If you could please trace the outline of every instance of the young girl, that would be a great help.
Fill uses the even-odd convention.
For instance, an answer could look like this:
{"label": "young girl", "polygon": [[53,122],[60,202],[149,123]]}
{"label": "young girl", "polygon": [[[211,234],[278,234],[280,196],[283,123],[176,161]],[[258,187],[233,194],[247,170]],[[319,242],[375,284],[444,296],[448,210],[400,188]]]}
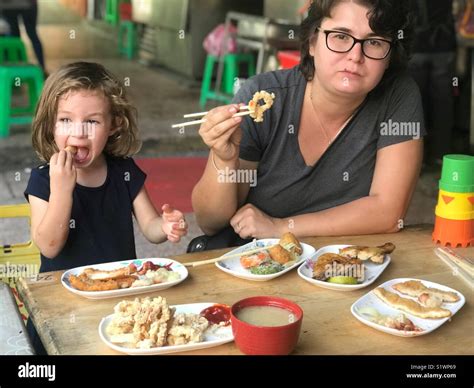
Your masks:
{"label": "young girl", "polygon": [[124,88],[102,65],[95,63],[77,62],[64,66],[48,78],[38,105],[33,125],[33,147],[42,160],[49,163],[33,169],[24,195],[31,204],[31,232],[33,240],[41,252],[41,272],[53,271],[106,262],[136,259],[132,214],[134,214],[143,233],[151,243],[160,243],[166,240],[177,242],[187,233],[187,226],[182,213],[166,204],[162,208],[164,214],[160,217],[151,202],[144,185],[146,176],[130,157],[140,149],[135,110],[126,98]]}

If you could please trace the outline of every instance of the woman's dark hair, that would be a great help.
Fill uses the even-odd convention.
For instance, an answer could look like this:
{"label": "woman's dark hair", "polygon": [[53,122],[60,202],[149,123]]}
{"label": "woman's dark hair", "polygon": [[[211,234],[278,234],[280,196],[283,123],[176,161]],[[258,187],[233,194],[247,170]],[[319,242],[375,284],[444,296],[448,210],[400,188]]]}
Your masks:
{"label": "woman's dark hair", "polygon": [[[369,9],[368,14],[370,28],[378,35],[391,39],[393,43],[391,54],[389,67],[385,73],[382,81],[387,81],[400,73],[406,69],[409,57],[411,45],[413,38],[413,16],[411,2],[414,0],[355,0],[359,4],[365,6]],[[309,49],[314,37],[316,29],[321,26],[322,19],[330,17],[334,6],[346,0],[313,0],[308,10],[308,15],[301,25],[300,35],[301,47],[301,63],[300,68],[305,78],[309,81],[313,79],[315,70],[314,65],[314,59],[310,54]]]}

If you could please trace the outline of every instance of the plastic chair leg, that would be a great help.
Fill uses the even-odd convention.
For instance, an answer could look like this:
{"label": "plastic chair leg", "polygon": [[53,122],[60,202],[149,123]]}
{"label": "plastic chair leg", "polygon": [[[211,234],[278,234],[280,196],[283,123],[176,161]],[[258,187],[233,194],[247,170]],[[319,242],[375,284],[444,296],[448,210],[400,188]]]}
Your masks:
{"label": "plastic chair leg", "polygon": [[204,72],[201,89],[200,104],[201,108],[204,108],[210,91],[214,66],[216,59],[213,55],[208,55],[206,59],[205,67]]}
{"label": "plastic chair leg", "polygon": [[10,82],[2,82],[0,85],[0,100],[2,105],[0,109],[0,138],[4,138],[9,136],[9,120],[11,112],[11,86]]}

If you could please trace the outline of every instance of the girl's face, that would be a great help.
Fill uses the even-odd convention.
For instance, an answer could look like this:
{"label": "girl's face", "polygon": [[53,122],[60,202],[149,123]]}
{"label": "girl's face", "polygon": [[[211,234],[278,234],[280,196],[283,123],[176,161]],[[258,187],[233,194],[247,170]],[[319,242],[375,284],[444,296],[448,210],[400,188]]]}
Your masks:
{"label": "girl's face", "polygon": [[310,54],[314,57],[315,71],[315,80],[332,94],[343,95],[364,96],[377,86],[388,66],[390,59],[390,55],[381,60],[370,59],[363,54],[361,44],[356,43],[348,53],[337,53],[329,50],[326,44],[326,35],[323,30],[332,30],[345,32],[358,39],[375,38],[387,39],[383,37],[376,36],[369,26],[369,22],[367,14],[368,9],[361,5],[351,2],[344,1],[335,6],[331,13],[331,17],[323,20],[319,31],[314,32],[317,39],[310,45]]}
{"label": "girl's face", "polygon": [[92,167],[102,153],[108,139],[113,134],[112,121],[109,101],[100,91],[87,90],[70,91],[59,99],[54,138],[57,146],[61,150],[70,145],[77,147],[77,152],[73,159],[75,167],[82,168]]}

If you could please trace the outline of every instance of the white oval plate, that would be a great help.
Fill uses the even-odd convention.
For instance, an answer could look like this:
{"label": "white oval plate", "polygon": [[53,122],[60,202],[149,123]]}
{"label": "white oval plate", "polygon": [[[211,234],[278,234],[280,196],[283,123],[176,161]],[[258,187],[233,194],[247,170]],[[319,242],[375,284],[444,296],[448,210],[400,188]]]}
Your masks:
{"label": "white oval plate", "polygon": [[[147,258],[145,259],[140,259],[108,263],[78,267],[69,270],[63,273],[61,280],[62,285],[69,291],[73,293],[89,299],[104,299],[131,295],[135,295],[168,288],[180,283],[186,279],[188,275],[187,269],[180,262],[165,258]],[[133,263],[139,267],[147,261],[151,261],[156,265],[165,265],[172,264],[170,268],[174,271],[180,273],[180,279],[173,281],[146,286],[104,291],[84,291],[78,290],[71,286],[69,279],[69,275],[78,275],[82,273],[85,268],[93,268],[99,270],[113,270],[125,267],[132,263]]]}
{"label": "white oval plate", "polygon": [[[436,283],[419,279],[405,278],[396,278],[388,281],[379,286],[384,288],[405,298],[416,300],[417,299],[400,293],[391,287],[394,284],[412,280],[419,280],[426,286],[457,293],[461,299],[457,302],[453,303],[448,303],[444,302],[441,307],[450,310],[452,314],[451,317],[436,319],[423,319],[389,306],[380,299],[371,291],[360,298],[351,306],[351,311],[355,318],[367,325],[380,331],[397,336],[406,337],[414,337],[424,335],[434,331],[454,316],[465,303],[465,296],[458,291],[443,285]],[[357,311],[364,307],[372,307],[382,314],[387,315],[395,316],[402,313],[417,326],[424,330],[420,332],[404,331],[391,328],[372,322]]]}
{"label": "white oval plate", "polygon": [[[102,319],[99,325],[99,336],[106,345],[119,352],[131,355],[154,355],[165,354],[189,351],[218,346],[233,341],[234,339],[231,325],[221,327],[215,332],[206,331],[204,335],[204,341],[199,343],[158,347],[147,349],[142,349],[126,348],[110,342],[109,337],[106,332],[106,328],[110,323],[113,318],[113,314],[112,314]],[[170,306],[176,308],[175,314],[182,313],[190,313],[199,314],[202,310],[217,303],[195,303],[193,304],[189,304]]]}
{"label": "white oval plate", "polygon": [[[300,259],[290,266],[281,271],[274,274],[264,275],[260,275],[252,274],[249,270],[244,268],[240,263],[240,257],[231,258],[227,260],[216,262],[216,267],[227,273],[242,279],[256,281],[267,281],[283,275],[284,274],[290,271],[297,266],[303,261],[308,259],[315,252],[315,248],[307,244],[301,243],[303,250],[302,256],[300,254]],[[278,243],[280,239],[260,239],[247,244],[233,250],[223,255],[223,257],[240,253],[244,254],[246,251],[260,247],[270,246]]]}
{"label": "white oval plate", "polygon": [[369,260],[363,261],[365,268],[365,274],[364,281],[361,283],[352,285],[331,283],[325,281],[317,280],[312,278],[312,263],[316,262],[319,257],[320,256],[326,253],[331,253],[338,254],[340,249],[350,246],[351,245],[330,245],[318,249],[314,255],[303,263],[298,269],[298,274],[301,278],[310,283],[326,289],[341,291],[354,291],[366,287],[374,282],[381,274],[389,264],[391,260],[391,256],[386,253],[383,264],[378,264],[374,263]]}

